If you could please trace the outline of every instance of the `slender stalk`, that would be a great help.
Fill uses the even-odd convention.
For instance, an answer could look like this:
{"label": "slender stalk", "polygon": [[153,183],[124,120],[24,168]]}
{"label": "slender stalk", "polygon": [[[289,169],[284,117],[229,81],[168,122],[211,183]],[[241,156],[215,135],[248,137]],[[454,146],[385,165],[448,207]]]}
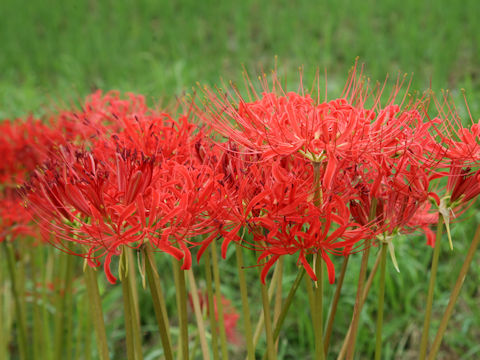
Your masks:
{"label": "slender stalk", "polygon": [[181,359],[189,359],[189,347],[188,328],[187,305],[186,301],[187,295],[185,280],[185,276],[184,272],[181,268],[181,264],[178,260],[174,259],[173,261],[174,269],[174,273],[176,292],[176,296],[179,319],[180,333],[180,341]]}
{"label": "slender stalk", "polygon": [[6,325],[6,320],[4,317],[4,301],[6,293],[5,286],[6,282],[4,279],[4,268],[3,263],[0,266],[0,360],[7,360],[7,342],[6,337],[9,332]]}
{"label": "slender stalk", "polygon": [[88,297],[88,303],[91,316],[91,320],[93,324],[96,338],[98,353],[101,360],[109,360],[108,342],[107,339],[100,295],[98,286],[97,273],[94,269],[87,265],[84,272],[85,283]]}
{"label": "slender stalk", "polygon": [[120,259],[120,276],[122,283],[122,288],[124,304],[126,334],[127,350],[127,360],[143,360],[140,332],[138,325],[138,321],[136,318],[135,303],[132,286],[131,276],[134,276],[131,264],[128,254],[129,248],[124,246],[122,252]]}
{"label": "slender stalk", "polygon": [[316,286],[314,290],[314,311],[312,315],[312,320],[316,323],[315,342],[315,360],[324,360],[325,358],[324,348],[323,341],[323,263],[320,252],[319,250],[315,263],[315,274],[317,278]]}
{"label": "slender stalk", "polygon": [[66,348],[67,343],[69,340],[66,335],[70,335],[67,329],[66,332],[66,326],[69,322],[68,317],[72,315],[68,310],[68,307],[70,300],[72,286],[73,268],[73,257],[68,254],[64,254],[60,254],[59,272],[63,277],[60,287],[56,291],[56,297],[55,326],[54,345],[55,343],[54,359],[60,360],[62,359],[69,358],[70,352]]}
{"label": "slender stalk", "polygon": [[[211,265],[210,252],[206,251],[203,256],[205,267],[205,276],[207,289],[208,307],[211,332],[212,344],[212,350],[214,360],[219,360],[218,343],[217,323],[215,318],[215,314],[214,295],[212,281],[212,272]],[[241,281],[240,284],[241,287]]]}
{"label": "slender stalk", "polygon": [[441,321],[439,328],[436,335],[430,352],[428,356],[428,360],[431,360],[435,359],[442,341],[445,332],[450,318],[453,312],[453,309],[459,296],[462,287],[466,276],[476,251],[480,242],[480,226],[478,226],[474,237],[471,244],[465,260],[463,264],[458,277],[451,294],[450,299],[444,314]]}
{"label": "slender stalk", "polygon": [[[280,257],[277,262],[277,265],[276,265],[279,269],[279,275],[276,280],[276,286],[274,306],[273,323],[274,324],[276,324],[280,315],[282,307],[282,297],[283,299],[282,292],[283,273],[284,263],[284,258]],[[278,351],[278,343],[277,339],[274,338],[275,346],[276,351]]]}
{"label": "slender stalk", "polygon": [[330,340],[333,328],[334,321],[338,305],[347,267],[348,265],[349,255],[344,257],[340,274],[337,284],[328,319],[325,333],[324,338],[324,346],[325,356],[328,356],[328,352]]}
{"label": "slender stalk", "polygon": [[73,290],[73,279],[74,263],[75,259],[71,256],[68,256],[67,261],[67,271],[66,280],[64,288],[65,309],[66,315],[65,321],[66,327],[66,335],[65,348],[66,356],[64,356],[62,360],[70,360],[72,355],[73,341],[73,322],[74,312],[73,305],[74,301]]}
{"label": "slender stalk", "polygon": [[138,283],[136,274],[133,270],[136,263],[136,259],[134,257],[133,253],[133,249],[126,247],[125,248],[127,256],[127,260],[130,265],[130,269],[132,269],[131,276],[128,277],[130,282],[129,287],[130,285],[132,300],[132,316],[135,321],[134,325],[136,330],[140,335],[140,313],[139,309],[138,290]]}
{"label": "slender stalk", "polygon": [[[282,308],[277,319],[275,323],[273,335],[274,341],[278,339],[280,332],[282,326],[287,314],[293,300],[295,294],[300,284],[305,273],[304,267],[299,269],[296,277],[283,304]],[[266,359],[266,353],[263,358]]]}
{"label": "slender stalk", "polygon": [[440,252],[441,243],[441,239],[443,234],[443,217],[439,215],[439,220],[437,225],[437,229],[436,238],[431,268],[430,277],[425,314],[422,336],[421,340],[419,360],[424,360],[426,357],[428,345],[431,316],[435,286],[438,265]]}
{"label": "slender stalk", "polygon": [[[362,309],[367,297],[373,283],[374,278],[378,269],[381,260],[380,251],[377,256],[376,260],[367,280],[363,293],[362,298],[359,309]],[[341,360],[345,357],[347,350],[352,330],[352,323],[350,323],[349,327],[337,359],[337,360]]]}
{"label": "slender stalk", "polygon": [[303,267],[298,270],[297,276],[294,281],[281,310],[277,319],[275,323],[274,334],[274,340],[277,340],[279,336],[281,328],[285,319],[292,302],[295,294],[298,288],[305,273],[304,267]]}
{"label": "slender stalk", "polygon": [[[362,298],[364,285],[368,264],[369,255],[370,251],[371,241],[370,239],[366,241],[366,248],[363,253],[357,289],[357,294],[351,323],[352,327],[351,333],[349,337],[349,342],[347,350],[347,360],[353,360],[355,350],[356,338],[360,316],[361,310],[363,306]],[[376,217],[377,199],[373,197],[370,207],[369,221],[373,221]]]}
{"label": "slender stalk", "polygon": [[173,354],[169,330],[169,324],[167,315],[165,302],[162,289],[161,288],[160,279],[158,273],[155,268],[153,256],[151,248],[147,243],[142,249],[145,259],[146,273],[150,291],[152,298],[154,309],[165,357],[166,360],[173,360]]}
{"label": "slender stalk", "polygon": [[352,320],[352,328],[351,333],[349,338],[349,342],[347,350],[347,360],[353,360],[354,355],[355,351],[356,338],[358,327],[361,309],[363,304],[362,302],[363,292],[367,269],[370,249],[370,245],[371,241],[369,239],[367,242],[366,248],[363,253],[357,289],[357,293]]}
{"label": "slender stalk", "polygon": [[214,283],[215,285],[215,290],[216,302],[218,314],[220,334],[220,343],[222,355],[222,360],[228,360],[228,353],[226,333],[225,327],[223,306],[222,299],[220,284],[220,276],[218,264],[218,260],[216,244],[214,240],[211,244],[212,259]]}
{"label": "slender stalk", "polygon": [[273,332],[271,320],[270,307],[270,303],[268,293],[267,284],[261,284],[261,290],[263,310],[264,318],[265,330],[267,345],[267,356],[268,360],[276,360],[276,354],[274,342],[273,337]]}
{"label": "slender stalk", "polygon": [[14,253],[11,244],[7,244],[8,239],[3,241],[3,244],[6,256],[8,269],[10,276],[11,286],[11,290],[14,300],[15,308],[16,324],[18,336],[17,340],[18,344],[20,359],[27,359],[27,345],[26,324],[25,315],[22,311],[23,307],[21,306],[17,281],[15,261],[14,260]]}
{"label": "slender stalk", "polygon": [[[52,322],[50,313],[48,309],[48,299],[49,293],[48,284],[53,283],[53,277],[56,259],[58,259],[58,252],[55,252],[48,249],[46,262],[44,267],[43,278],[42,300],[43,308],[42,316],[43,328],[42,330],[46,339],[52,338],[52,330],[50,326]],[[53,359],[53,341],[48,341],[44,344],[45,348],[45,359]]]}
{"label": "slender stalk", "polygon": [[201,311],[199,296],[193,271],[192,269],[186,271],[191,289],[192,298],[193,306],[197,324],[198,332],[198,336],[200,343],[202,354],[204,360],[210,360],[210,355],[207,342],[206,335],[205,326],[203,321],[202,310]]}
{"label": "slender stalk", "polygon": [[244,266],[242,248],[238,244],[236,247],[236,255],[238,272],[240,292],[242,301],[243,323],[244,321],[245,338],[247,350],[247,360],[255,360],[255,352],[253,342],[252,324],[251,324],[249,303],[248,298],[247,284],[243,267]]}
{"label": "slender stalk", "polygon": [[[254,348],[256,347],[260,338],[262,328],[264,325],[264,315],[263,308],[260,314],[259,319],[256,325],[254,335],[253,341],[254,343]],[[268,289],[268,299],[269,303],[270,303],[273,297],[274,292],[276,284],[276,279],[279,273],[277,268],[276,266],[273,275],[271,279],[270,285]]]}
{"label": "slender stalk", "polygon": [[44,264],[37,264],[37,257],[41,263],[43,257],[43,253],[36,248],[32,247],[30,249],[31,268],[32,288],[33,319],[33,341],[34,345],[33,347],[34,351],[33,353],[34,357],[39,358],[45,358],[47,357],[44,351],[43,346],[45,342],[44,334],[42,330],[41,310],[40,299],[41,294],[41,290],[39,291],[37,284],[39,283],[38,278],[37,269],[42,269]]}
{"label": "slender stalk", "polygon": [[127,258],[122,250],[122,254],[120,258],[121,270],[119,274],[121,279],[122,286],[122,290],[124,309],[126,340],[127,360],[135,360],[135,354],[133,336],[132,316],[131,311],[131,298],[129,292],[128,269],[128,263]]}
{"label": "slender stalk", "polygon": [[376,341],[375,360],[381,360],[382,340],[382,334],[384,306],[385,282],[386,271],[386,267],[387,243],[383,242],[380,250],[381,254],[380,272],[379,287],[378,301],[377,314],[376,337]]}

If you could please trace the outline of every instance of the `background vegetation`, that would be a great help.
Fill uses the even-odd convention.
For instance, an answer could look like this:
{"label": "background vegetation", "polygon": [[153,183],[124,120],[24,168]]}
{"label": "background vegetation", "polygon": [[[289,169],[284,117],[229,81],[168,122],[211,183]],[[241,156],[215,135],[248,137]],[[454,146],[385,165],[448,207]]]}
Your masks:
{"label": "background vegetation", "polygon": [[[387,73],[395,78],[398,72],[414,73],[412,90],[424,91],[430,87],[438,93],[440,89],[451,89],[461,114],[465,114],[459,89],[464,88],[474,119],[480,117],[480,32],[478,28],[479,1],[447,1],[390,0],[379,2],[368,0],[290,1],[286,0],[266,1],[156,1],[122,1],[0,0],[0,118],[24,117],[30,112],[41,117],[56,107],[77,103],[95,89],[128,91],[145,94],[150,102],[171,103],[198,83],[211,85],[220,83],[220,79],[242,82],[242,65],[253,75],[274,68],[276,55],[278,70],[293,88],[298,82],[298,67],[303,65],[306,84],[311,81],[316,70],[327,71],[331,96],[338,95],[356,56],[366,65],[366,74],[373,79],[383,81]],[[401,273],[397,274],[389,263],[384,331],[385,359],[413,359],[419,347],[431,252],[423,237],[404,237],[396,246]],[[478,289],[480,270],[478,257],[467,279],[440,357],[446,359],[469,359],[480,356],[480,293]],[[442,252],[434,312],[433,334],[448,299],[448,291],[456,277],[479,217],[473,208],[453,230],[455,250]],[[283,358],[308,358],[308,347],[312,339],[306,295],[299,293],[280,345]],[[360,358],[370,358],[374,348],[375,306],[376,296],[372,292],[363,315],[357,349],[361,352]],[[352,264],[348,273],[336,326],[337,331],[345,328],[350,319],[354,300],[359,256]],[[122,322],[119,314],[120,288],[105,285],[103,294],[113,343],[121,337]],[[223,266],[225,293],[240,310],[240,300],[227,280],[236,276],[226,261]],[[159,339],[153,331],[149,354],[158,354]],[[337,351],[344,334],[337,332],[333,338],[333,351]],[[257,272],[252,268],[249,274],[253,290],[258,284]],[[145,331],[154,323],[153,319],[143,319]],[[287,276],[284,283],[287,290],[292,279]],[[174,293],[168,295],[174,307]],[[170,265],[159,262],[169,272]]]}

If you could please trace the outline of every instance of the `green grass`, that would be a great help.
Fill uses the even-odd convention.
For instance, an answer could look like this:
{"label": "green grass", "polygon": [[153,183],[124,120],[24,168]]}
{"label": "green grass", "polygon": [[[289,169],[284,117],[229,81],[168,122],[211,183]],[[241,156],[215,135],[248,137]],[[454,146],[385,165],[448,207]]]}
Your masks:
{"label": "green grass", "polygon": [[[356,57],[366,64],[366,73],[373,79],[382,81],[387,73],[396,78],[398,72],[414,73],[412,88],[422,91],[431,86],[435,90],[451,88],[455,99],[461,98],[458,89],[465,88],[474,119],[480,115],[480,32],[477,27],[480,4],[477,0],[424,2],[416,0],[360,1],[232,1],[219,3],[215,1],[118,1],[0,0],[0,118],[11,118],[31,113],[40,116],[59,106],[77,103],[94,89],[129,91],[145,94],[150,102],[171,102],[200,83],[212,85],[220,83],[220,78],[241,82],[243,64],[253,75],[273,68],[278,55],[278,70],[293,87],[298,81],[298,67],[303,65],[306,83],[310,82],[317,68],[327,70],[330,87],[337,96]],[[403,237],[396,246],[400,275],[388,263],[384,332],[384,359],[414,359],[419,346],[431,253],[423,238]],[[441,357],[469,359],[480,356],[478,341],[480,334],[480,294],[478,290],[480,271],[477,260],[468,277],[445,339]],[[454,227],[455,250],[451,252],[446,248],[442,251],[437,291],[435,295],[433,334],[448,300],[449,288],[456,278],[479,217],[472,208],[469,220]],[[307,359],[313,340],[306,295],[304,287],[295,300],[280,343],[281,359]],[[349,322],[354,301],[359,258],[355,255],[348,272],[332,342],[332,352],[338,351],[344,330]],[[361,354],[358,358],[371,358],[374,350],[375,304],[376,295],[374,287],[362,317],[357,348]],[[120,287],[105,286],[104,301],[112,345],[123,336],[119,309]],[[240,310],[240,300],[234,287],[235,267],[224,264],[222,274],[225,286],[224,292]],[[146,329],[152,329],[150,354],[158,350],[158,342],[153,317],[143,319]],[[257,271],[253,269],[247,273],[252,287],[259,293]],[[175,294],[166,288],[167,301],[173,308]],[[141,300],[143,308],[152,307],[146,294]],[[160,260],[159,266],[169,272],[168,261]],[[286,276],[283,288],[287,289],[293,277]],[[295,265],[293,260],[285,266],[293,271]],[[255,263],[253,256],[248,259],[250,265]],[[259,298],[256,311],[260,311],[261,303]],[[333,287],[327,287],[327,292],[333,293]]]}
{"label": "green grass", "polygon": [[172,99],[197,83],[216,84],[220,78],[237,81],[241,79],[242,64],[253,73],[272,68],[277,54],[279,71],[296,83],[298,66],[304,66],[307,80],[318,68],[327,70],[330,78],[342,84],[356,56],[366,63],[368,74],[374,79],[383,80],[387,72],[395,77],[398,71],[415,74],[413,88],[423,90],[431,85],[435,89],[464,87],[475,95],[480,89],[480,70],[476,61],[480,56],[480,34],[477,30],[477,15],[480,10],[480,4],[474,0],[459,3],[446,0],[429,3],[412,0],[375,2],[371,1],[333,0],[324,1],[226,2],[188,0],[179,2],[149,0],[143,1],[71,1],[49,0],[43,1],[7,0],[0,2],[0,41],[2,48],[0,55],[0,117],[20,116],[30,111],[42,115],[45,106],[60,101],[77,101],[96,88],[140,92],[152,99]]}

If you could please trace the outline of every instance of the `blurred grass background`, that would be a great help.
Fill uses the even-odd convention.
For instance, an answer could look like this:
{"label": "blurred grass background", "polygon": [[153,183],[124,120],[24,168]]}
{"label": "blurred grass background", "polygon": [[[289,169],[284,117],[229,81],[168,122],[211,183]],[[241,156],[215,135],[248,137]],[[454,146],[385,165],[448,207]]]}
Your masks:
{"label": "blurred grass background", "polygon": [[[30,113],[41,116],[60,103],[76,103],[95,89],[141,92],[152,102],[170,102],[197,83],[216,85],[222,79],[242,82],[242,64],[253,74],[272,69],[278,55],[278,70],[293,85],[298,81],[298,67],[303,65],[306,83],[310,83],[317,68],[328,71],[329,84],[335,89],[341,88],[356,57],[366,64],[366,74],[375,80],[383,81],[388,72],[393,78],[399,73],[414,73],[412,88],[422,92],[431,86],[435,91],[450,88],[461,107],[463,101],[458,90],[465,87],[474,118],[478,119],[480,112],[480,32],[477,27],[480,4],[477,0],[447,1],[390,0],[378,2],[372,0],[286,1],[153,1],[118,1],[2,0],[0,6],[0,118],[12,118]],[[419,346],[431,254],[423,238],[401,238],[396,246],[401,273],[397,274],[390,264],[384,329],[385,359],[414,359]],[[480,269],[477,259],[468,277],[443,347],[441,359],[480,359],[480,296],[478,288]],[[454,227],[455,251],[442,253],[434,312],[433,334],[448,299],[449,289],[455,280],[479,217],[473,208],[462,223]],[[299,293],[286,326],[280,348],[283,359],[307,359],[313,338],[305,294]],[[347,278],[332,345],[332,354],[337,351],[351,315],[359,263],[357,259],[352,262]],[[376,294],[373,290],[364,312],[358,341],[359,359],[371,358],[374,348],[375,308]],[[105,297],[108,315],[116,312],[120,295],[119,287],[109,287]],[[228,281],[224,291],[240,310],[240,300]],[[224,278],[235,278],[235,271],[224,264]],[[257,272],[253,270],[249,274],[253,287],[258,286]],[[285,285],[286,290],[293,278],[286,276]],[[174,294],[167,294],[173,303]]]}
{"label": "blurred grass background", "polygon": [[304,66],[307,81],[318,68],[328,71],[329,78],[343,85],[356,56],[366,64],[366,73],[373,79],[382,81],[387,73],[395,77],[397,72],[414,73],[413,88],[423,91],[431,85],[433,89],[448,88],[452,89],[467,88],[469,100],[480,90],[480,33],[477,22],[480,6],[476,0],[458,2],[446,1],[387,0],[382,2],[349,0],[307,1],[218,1],[98,0],[74,1],[48,0],[2,0],[0,4],[0,70],[0,117],[15,117],[30,111],[41,114],[43,107],[59,100],[77,101],[96,88],[140,92],[152,99],[170,99],[195,85],[197,81],[204,84],[216,84],[221,79],[240,81],[243,64],[253,74],[272,68],[277,54],[279,71],[291,81],[297,81],[298,66]]}

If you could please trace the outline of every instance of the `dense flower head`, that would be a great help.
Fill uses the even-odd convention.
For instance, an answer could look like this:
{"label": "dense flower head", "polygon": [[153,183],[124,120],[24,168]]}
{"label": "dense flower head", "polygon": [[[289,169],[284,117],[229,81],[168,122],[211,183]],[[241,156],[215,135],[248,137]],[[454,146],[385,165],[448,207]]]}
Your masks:
{"label": "dense flower head", "polygon": [[[280,256],[297,254],[299,262],[314,280],[316,276],[310,265],[311,254],[321,255],[327,266],[330,280],[334,281],[334,266],[327,254],[345,254],[360,249],[365,240],[423,229],[427,233],[428,244],[432,244],[430,225],[429,201],[434,200],[439,205],[438,189],[432,190],[434,181],[445,175],[447,149],[437,143],[446,137],[449,119],[429,116],[430,97],[415,98],[400,94],[403,81],[399,80],[387,100],[383,101],[383,88],[371,89],[369,83],[354,69],[341,97],[333,100],[314,98],[315,88],[310,93],[301,87],[297,92],[284,91],[277,76],[273,74],[271,85],[264,79],[262,83],[263,92],[259,93],[254,90],[254,85],[247,83],[248,95],[244,98],[236,88],[230,91],[204,89],[205,100],[196,108],[198,116],[227,140],[217,139],[217,146],[226,152],[223,161],[229,164],[223,167],[226,180],[222,184],[226,200],[223,204],[228,215],[219,233],[224,237],[223,252],[232,239],[261,252],[260,261],[265,260],[261,279]],[[239,236],[244,229],[253,235],[253,243],[249,244]],[[235,178],[235,185],[228,183]]]}
{"label": "dense flower head", "polygon": [[[113,257],[120,255],[123,246],[138,247],[146,243],[159,251],[168,253],[183,262],[183,268],[188,269],[192,263],[191,249],[198,246],[197,262],[213,240],[220,241],[223,258],[232,243],[259,251],[258,264],[264,267],[260,277],[264,282],[269,270],[281,256],[295,256],[299,265],[316,281],[313,261],[320,257],[326,264],[330,282],[336,280],[332,255],[345,255],[363,250],[370,242],[420,230],[426,232],[428,245],[434,245],[434,236],[430,227],[438,218],[438,211],[445,218],[455,211],[463,211],[479,193],[478,123],[464,128],[454,110],[436,102],[438,114],[431,117],[431,96],[411,97],[407,88],[401,96],[403,81],[400,77],[386,101],[383,87],[373,87],[355,66],[341,96],[335,99],[321,99],[317,87],[308,92],[301,84],[297,92],[285,91],[276,73],[270,84],[264,76],[261,93],[250,83],[245,97],[235,88],[229,91],[204,89],[204,101],[186,103],[187,112],[176,115],[161,109],[151,109],[141,95],[96,92],[78,109],[63,111],[49,119],[52,130],[32,120],[12,130],[10,139],[27,138],[25,145],[35,144],[35,151],[17,141],[0,142],[8,160],[0,172],[4,183],[13,183],[5,174],[14,174],[26,182],[22,194],[49,242],[64,250],[85,257],[92,266],[103,264],[109,281],[116,281],[110,266]],[[10,216],[1,216],[9,228],[20,222],[13,211]],[[18,158],[23,160],[17,170],[8,169]],[[192,117],[206,125],[199,127],[191,121]],[[447,177],[447,187],[439,185],[442,177]]]}
{"label": "dense flower head", "polygon": [[[107,94],[108,102],[99,101],[95,114],[88,104],[80,117],[93,118],[99,124],[114,119],[117,125],[110,129],[97,128],[95,135],[82,140],[77,139],[56,148],[23,189],[27,202],[44,231],[44,235],[53,245],[73,254],[84,256],[93,267],[103,263],[107,277],[111,283],[116,280],[110,268],[112,257],[121,255],[122,246],[139,247],[146,242],[156,249],[170,254],[183,262],[184,269],[188,269],[191,264],[189,245],[194,243],[193,237],[207,233],[212,218],[205,216],[211,208],[210,204],[214,190],[215,180],[212,168],[202,163],[201,151],[209,148],[202,145],[203,135],[199,132],[194,133],[195,127],[183,114],[176,120],[168,113],[150,110],[137,101],[138,97],[131,97],[132,105]],[[89,133],[91,124],[85,124],[89,129],[79,134]]]}
{"label": "dense flower head", "polygon": [[62,142],[63,137],[59,129],[51,124],[47,124],[30,116],[25,119],[5,120],[0,123],[0,132],[2,136],[0,140],[0,151],[2,158],[0,165],[0,242],[9,236],[13,239],[19,236],[32,236],[36,234],[36,229],[31,220],[31,215],[23,206],[21,197],[16,188],[27,180],[32,172],[45,160],[56,145]]}

